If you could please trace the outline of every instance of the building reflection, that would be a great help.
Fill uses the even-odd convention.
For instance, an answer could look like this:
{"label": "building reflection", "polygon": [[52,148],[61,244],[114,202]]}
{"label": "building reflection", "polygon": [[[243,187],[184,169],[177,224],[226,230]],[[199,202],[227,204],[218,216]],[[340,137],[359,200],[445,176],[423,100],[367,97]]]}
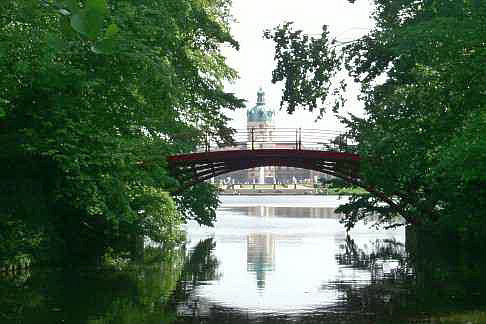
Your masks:
{"label": "building reflection", "polygon": [[260,233],[256,234],[251,234],[247,236],[247,271],[256,274],[257,286],[260,290],[265,288],[266,274],[275,270],[275,257],[276,245],[274,235],[269,233]]}
{"label": "building reflection", "polygon": [[328,218],[333,219],[340,218],[342,215],[335,212],[335,208],[329,207],[283,207],[261,206],[254,206],[250,207],[240,207],[237,209],[245,209],[245,211],[249,216],[256,217],[276,217],[321,218]]}

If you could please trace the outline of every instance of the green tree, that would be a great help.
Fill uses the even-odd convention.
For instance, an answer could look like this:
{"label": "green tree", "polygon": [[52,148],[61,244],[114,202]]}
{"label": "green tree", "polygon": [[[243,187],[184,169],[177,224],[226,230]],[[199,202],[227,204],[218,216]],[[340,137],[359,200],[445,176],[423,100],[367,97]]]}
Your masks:
{"label": "green tree", "polygon": [[[351,203],[341,208],[347,215],[345,222],[348,228],[376,211],[381,214],[380,222],[392,220],[399,213],[409,225],[439,224],[452,225],[457,233],[478,235],[478,224],[485,224],[484,213],[486,198],[484,171],[485,143],[480,134],[484,134],[486,100],[483,67],[486,62],[484,39],[486,35],[486,4],[475,0],[457,1],[433,0],[420,2],[409,0],[394,1],[374,0],[375,27],[366,35],[350,43],[342,44],[330,38],[325,29],[321,38],[312,38],[292,29],[292,24],[286,24],[267,34],[276,44],[277,66],[273,75],[274,82],[285,81],[283,106],[290,112],[300,106],[311,110],[320,107],[332,106],[336,110],[343,106],[346,81],[337,82],[335,77],[341,70],[347,70],[351,78],[361,85],[360,99],[364,102],[366,118],[359,118],[352,115],[342,119],[349,126],[349,134],[359,143],[358,150],[363,159],[360,172],[361,183],[376,194],[365,197],[353,197]],[[336,95],[336,102],[329,102],[328,93]]]}
{"label": "green tree", "polygon": [[[178,182],[167,172],[166,155],[193,150],[202,143],[207,133],[219,141],[228,141],[232,131],[226,125],[227,119],[222,113],[222,108],[236,109],[244,103],[232,94],[224,92],[222,82],[236,78],[236,72],[228,67],[220,51],[220,45],[226,43],[237,47],[228,30],[230,1],[224,0],[140,1],[128,0],[114,1],[97,0],[75,1],[7,0],[0,3],[0,110],[1,176],[0,207],[2,233],[15,232],[14,223],[27,227],[21,234],[34,233],[41,237],[29,247],[30,254],[45,247],[50,259],[55,255],[62,259],[70,255],[79,261],[85,262],[101,255],[107,246],[122,247],[127,240],[144,234],[154,240],[173,239],[179,223],[190,217],[197,217],[201,222],[212,223],[217,197],[187,197],[191,191],[178,198],[191,204],[179,204],[178,212],[168,192],[178,188]],[[18,245],[1,256],[28,249]],[[201,203],[207,203],[207,208],[201,208]]]}

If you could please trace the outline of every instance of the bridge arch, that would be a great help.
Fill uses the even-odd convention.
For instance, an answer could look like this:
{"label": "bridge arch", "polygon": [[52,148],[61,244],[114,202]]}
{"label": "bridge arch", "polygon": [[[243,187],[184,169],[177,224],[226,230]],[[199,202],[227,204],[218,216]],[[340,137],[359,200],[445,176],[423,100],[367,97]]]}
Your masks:
{"label": "bridge arch", "polygon": [[360,185],[359,178],[359,167],[360,159],[359,155],[347,152],[327,151],[310,150],[300,149],[255,149],[253,150],[230,150],[198,153],[170,156],[168,162],[171,173],[180,181],[182,188],[186,188],[214,177],[236,171],[266,166],[285,166],[312,170],[336,176],[356,185]]}
{"label": "bridge arch", "polygon": [[352,184],[363,188],[387,204],[402,215],[402,210],[392,197],[388,197],[384,192],[366,183],[360,176],[360,167],[361,157],[355,153],[356,144],[346,134],[327,130],[304,129],[254,128],[249,128],[245,130],[236,130],[230,147],[213,146],[207,135],[203,152],[169,156],[167,159],[171,174],[179,180],[180,185],[175,194],[193,185],[217,176],[235,171],[265,166],[286,166],[313,170],[338,177]]}

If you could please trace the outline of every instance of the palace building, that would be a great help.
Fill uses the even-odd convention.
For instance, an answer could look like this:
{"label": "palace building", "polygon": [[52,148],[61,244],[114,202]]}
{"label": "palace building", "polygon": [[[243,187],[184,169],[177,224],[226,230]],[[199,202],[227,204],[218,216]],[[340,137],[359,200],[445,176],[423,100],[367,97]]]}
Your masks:
{"label": "palace building", "polygon": [[[246,142],[238,144],[239,148],[256,149],[296,149],[295,141],[290,140],[286,142],[277,137],[278,127],[275,123],[276,111],[266,106],[265,98],[265,92],[260,88],[257,94],[257,98],[256,105],[247,110],[247,120],[246,122],[247,134]],[[316,176],[321,176],[322,174],[314,171],[289,167],[267,166],[230,173],[217,177],[216,181],[220,182],[242,184],[289,184],[305,182],[314,182]]]}

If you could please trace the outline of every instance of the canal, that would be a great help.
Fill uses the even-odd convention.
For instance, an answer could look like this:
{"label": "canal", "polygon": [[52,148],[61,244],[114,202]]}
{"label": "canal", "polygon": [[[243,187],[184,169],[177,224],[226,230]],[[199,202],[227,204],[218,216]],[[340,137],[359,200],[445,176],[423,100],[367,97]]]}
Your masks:
{"label": "canal", "polygon": [[359,224],[347,234],[334,209],[347,198],[334,196],[221,196],[222,205],[218,211],[218,220],[214,228],[202,227],[195,223],[186,224],[187,240],[182,246],[165,247],[162,254],[158,249],[150,248],[145,252],[144,263],[113,269],[58,270],[54,269],[35,270],[0,280],[0,323],[382,323],[429,323],[431,319],[452,314],[483,310],[485,304],[482,254],[475,253],[473,258],[443,246],[436,246],[435,250],[417,251],[416,242],[412,244],[403,227],[385,230],[369,227],[373,224]]}

